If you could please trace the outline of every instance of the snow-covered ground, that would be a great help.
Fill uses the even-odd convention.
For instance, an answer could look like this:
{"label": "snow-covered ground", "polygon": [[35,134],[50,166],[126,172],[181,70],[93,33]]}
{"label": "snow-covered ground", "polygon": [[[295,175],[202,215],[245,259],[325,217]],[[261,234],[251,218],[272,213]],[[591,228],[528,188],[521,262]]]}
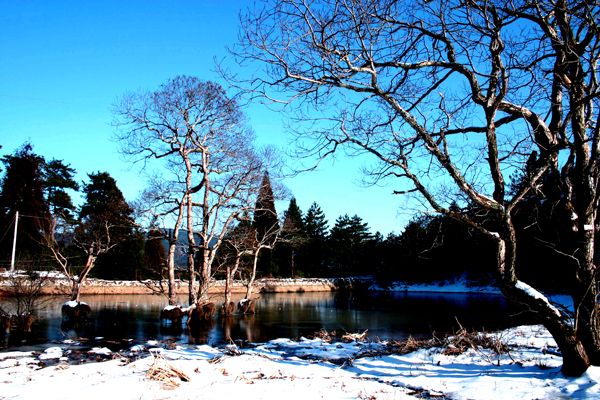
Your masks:
{"label": "snow-covered ground", "polygon": [[[483,348],[471,348],[462,354],[448,355],[448,347],[423,348],[407,354],[395,353],[389,343],[363,342],[330,342],[319,339],[303,339],[296,342],[286,339],[279,339],[245,349],[230,346],[219,349],[206,346],[174,347],[154,342],[135,346],[119,355],[103,348],[93,350],[74,363],[72,342],[46,349],[43,353],[23,352],[0,353],[1,399],[195,399],[230,399],[234,398],[255,399],[395,399],[416,398],[485,399],[547,399],[568,398],[583,399],[600,398],[600,368],[592,367],[582,378],[566,379],[560,373],[561,358],[556,355],[554,342],[546,330],[539,326],[513,328],[493,334],[493,338],[508,344],[508,353],[499,354]],[[96,363],[93,358],[111,360]]]}

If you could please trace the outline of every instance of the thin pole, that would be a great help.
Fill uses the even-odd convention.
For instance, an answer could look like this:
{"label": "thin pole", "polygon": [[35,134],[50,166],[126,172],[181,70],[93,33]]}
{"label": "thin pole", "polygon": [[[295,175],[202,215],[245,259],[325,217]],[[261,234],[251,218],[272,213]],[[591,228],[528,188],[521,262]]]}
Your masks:
{"label": "thin pole", "polygon": [[19,215],[19,211],[16,211],[15,218],[15,223],[13,241],[12,251],[11,264],[10,271],[13,272],[15,267],[15,255],[16,249],[17,231]]}

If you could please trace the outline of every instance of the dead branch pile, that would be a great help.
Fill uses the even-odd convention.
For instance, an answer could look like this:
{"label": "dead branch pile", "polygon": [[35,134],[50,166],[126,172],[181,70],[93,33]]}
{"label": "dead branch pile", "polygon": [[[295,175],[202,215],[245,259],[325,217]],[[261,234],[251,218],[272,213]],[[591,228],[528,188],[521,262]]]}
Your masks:
{"label": "dead branch pile", "polygon": [[368,330],[366,330],[362,333],[347,333],[343,335],[342,336],[342,340],[347,341],[345,342],[359,341],[363,341],[365,340],[367,336]]}
{"label": "dead branch pile", "polygon": [[406,340],[392,341],[388,342],[388,348],[390,348],[390,353],[404,355],[416,351],[420,349],[428,349],[434,347],[438,347],[443,345],[443,341],[442,341],[435,337],[431,339],[417,339],[410,336]]}
{"label": "dead branch pile", "polygon": [[315,339],[320,339],[326,342],[331,342],[340,340],[345,342],[360,341],[365,341],[367,337],[368,329],[361,333],[347,333],[340,335],[334,330],[333,331],[329,331],[322,329],[319,331],[314,333],[311,337]]}
{"label": "dead branch pile", "polygon": [[182,371],[169,364],[163,357],[155,356],[152,364],[145,375],[147,379],[154,380],[162,383],[163,388],[168,389],[174,389],[179,386],[181,381],[186,382],[190,381],[190,378]]}
{"label": "dead branch pile", "polygon": [[337,339],[337,334],[335,330],[331,331],[328,331],[324,329],[322,329],[318,332],[314,333],[313,338],[316,339],[320,339],[324,341],[325,342],[331,342]]}
{"label": "dead branch pile", "polygon": [[510,351],[508,345],[495,336],[477,332],[468,332],[466,329],[462,328],[454,335],[449,337],[445,340],[444,347],[442,354],[447,355],[460,355],[470,349],[476,350],[483,349],[487,349],[492,350],[496,355],[506,354]]}

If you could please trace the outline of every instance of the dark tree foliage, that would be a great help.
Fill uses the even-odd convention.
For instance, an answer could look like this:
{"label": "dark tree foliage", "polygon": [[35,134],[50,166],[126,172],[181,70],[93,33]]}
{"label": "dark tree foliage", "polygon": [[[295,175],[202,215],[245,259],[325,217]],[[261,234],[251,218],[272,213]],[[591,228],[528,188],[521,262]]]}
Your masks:
{"label": "dark tree foliage", "polygon": [[[275,200],[268,172],[265,171],[258,194],[254,212],[254,216],[253,225],[256,230],[256,238],[258,242],[270,242],[270,237],[274,238],[279,229],[279,222],[275,206]],[[259,260],[258,269],[265,275],[272,275],[274,276],[278,274],[277,266],[273,261],[272,252],[266,249],[261,252]]]}
{"label": "dark tree foliage", "polygon": [[165,245],[165,235],[160,229],[151,229],[148,234],[144,246],[144,268],[141,275],[150,279],[158,279],[165,278],[167,274],[166,267],[167,269],[167,253]]}
{"label": "dark tree foliage", "polygon": [[275,231],[279,229],[279,223],[276,211],[273,191],[268,172],[265,172],[262,180],[255,207],[254,218],[254,227],[257,229],[258,241]]}
{"label": "dark tree foliage", "polygon": [[140,267],[141,253],[143,246],[143,239],[134,229],[135,224],[132,215],[133,211],[126,201],[115,180],[106,172],[100,172],[88,175],[90,180],[83,188],[85,202],[82,206],[79,214],[80,224],[79,233],[81,237],[99,235],[105,235],[107,224],[110,237],[110,241],[118,244],[107,253],[100,256],[97,261],[97,266],[94,270],[94,274],[98,277],[108,279],[134,279]]}
{"label": "dark tree foliage", "polygon": [[337,218],[335,224],[330,231],[329,242],[331,251],[330,274],[334,276],[353,276],[364,272],[362,267],[368,265],[370,254],[367,254],[367,245],[373,238],[367,223],[363,221],[357,214],[352,217],[345,215]]}
{"label": "dark tree foliage", "polygon": [[[515,209],[514,216],[515,228],[520,250],[517,254],[517,271],[526,279],[546,289],[563,292],[570,289],[574,283],[573,277],[577,266],[577,259],[573,257],[579,245],[577,241],[577,225],[573,217],[575,213],[567,199],[570,197],[560,183],[560,178],[555,170],[549,170],[541,178],[538,185],[529,193]],[[511,190],[515,192],[519,190],[526,184],[530,171],[529,164],[525,170],[513,176]]]}
{"label": "dark tree foliage", "polygon": [[328,223],[324,213],[317,203],[313,202],[307,211],[304,220],[304,228],[306,235],[306,242],[300,252],[301,267],[306,276],[313,277],[324,276],[326,273],[325,268],[327,256],[327,250],[326,243],[328,236]]}
{"label": "dark tree foliage", "polygon": [[73,221],[75,209],[71,197],[67,191],[68,189],[76,191],[79,190],[79,184],[74,180],[75,170],[60,160],[55,159],[44,163],[43,172],[43,186],[46,199],[52,215],[56,218],[63,218],[68,221]]}
{"label": "dark tree foliage", "polygon": [[470,229],[447,217],[439,216],[419,216],[410,221],[401,235],[390,234],[381,245],[381,263],[377,271],[377,279],[383,282],[398,280],[409,282],[425,282],[451,280],[463,276],[471,280],[486,283],[493,279],[494,261],[494,250],[490,241],[478,232]]}
{"label": "dark tree foliage", "polygon": [[302,213],[298,206],[295,198],[291,198],[288,208],[284,213],[283,224],[281,230],[280,240],[275,249],[275,259],[279,266],[279,272],[282,277],[293,277],[303,275],[303,271],[298,269],[303,267],[298,264],[298,252],[303,247],[306,242],[306,235],[304,227],[304,223]]}
{"label": "dark tree foliage", "polygon": [[0,247],[1,259],[3,264],[9,264],[12,250],[12,236],[6,233],[14,226],[15,214],[19,212],[17,243],[17,258],[22,261],[38,262],[44,252],[43,239],[44,235],[49,232],[51,225],[50,213],[44,195],[44,178],[43,174],[44,158],[34,153],[31,144],[25,144],[12,155],[7,155],[1,158],[6,170],[2,181],[0,197],[0,213],[5,218],[1,221],[2,233]]}

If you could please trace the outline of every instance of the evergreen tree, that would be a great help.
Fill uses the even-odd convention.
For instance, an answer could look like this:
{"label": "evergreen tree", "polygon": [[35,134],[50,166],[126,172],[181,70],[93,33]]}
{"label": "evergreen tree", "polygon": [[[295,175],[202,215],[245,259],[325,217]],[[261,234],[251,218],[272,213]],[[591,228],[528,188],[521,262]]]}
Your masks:
{"label": "evergreen tree", "polygon": [[[268,172],[265,172],[259,190],[255,207],[253,225],[256,231],[256,238],[258,242],[270,243],[274,241],[279,230],[279,222],[275,206],[275,200]],[[267,249],[262,251],[259,259],[258,268],[263,274],[273,276],[278,274],[277,266],[273,262],[272,252]]]}
{"label": "evergreen tree", "polygon": [[[560,181],[573,179],[571,170],[566,169],[561,172],[566,176],[561,178],[559,172],[554,169],[549,169],[542,177],[535,186],[515,208],[513,217],[519,249],[517,253],[516,268],[525,281],[533,283],[547,289],[556,290],[567,290],[573,283],[578,260],[572,256],[577,253],[577,221],[572,204],[576,201],[577,193],[571,193],[561,185]],[[511,192],[515,193],[528,183],[536,156],[535,151],[526,164],[525,169],[513,175],[511,185]],[[596,258],[600,258],[600,252],[595,252]],[[600,241],[596,241],[595,247],[599,246]]]}
{"label": "evergreen tree", "polygon": [[331,230],[329,240],[331,251],[331,262],[332,274],[340,276],[348,276],[360,274],[367,257],[366,250],[366,245],[372,238],[368,225],[359,216],[355,215],[352,217],[345,215],[338,218]]}
{"label": "evergreen tree", "polygon": [[284,214],[283,223],[281,230],[281,235],[280,242],[276,248],[276,258],[280,271],[281,276],[286,277],[292,277],[303,274],[298,270],[297,259],[298,252],[306,241],[306,234],[304,228],[304,223],[301,210],[298,206],[295,198],[292,198],[287,209]]}
{"label": "evergreen tree", "polygon": [[53,159],[49,162],[45,162],[43,168],[43,175],[44,181],[43,185],[47,202],[49,206],[51,214],[56,218],[62,218],[68,221],[72,221],[74,217],[75,207],[69,194],[66,190],[69,189],[76,191],[80,188],[74,178],[75,170],[68,165],[66,165],[60,160]]}
{"label": "evergreen tree", "polygon": [[275,201],[273,192],[268,172],[265,171],[261,184],[257,198],[254,214],[254,220],[253,224],[257,231],[258,241],[270,235],[271,235],[279,229],[279,223],[275,207]]}
{"label": "evergreen tree", "polygon": [[325,241],[328,236],[328,223],[324,213],[320,207],[316,202],[313,202],[309,208],[304,219],[304,228],[307,235],[309,239],[314,240]]}
{"label": "evergreen tree", "polygon": [[117,245],[108,252],[99,256],[95,272],[96,276],[107,279],[135,279],[136,271],[140,268],[141,252],[143,245],[143,239],[134,230],[135,225],[132,216],[133,211],[126,201],[122,193],[117,186],[116,181],[107,172],[99,172],[94,174],[88,174],[90,182],[85,185],[83,190],[85,201],[80,210],[79,217],[81,225],[78,232],[80,237],[90,236],[90,242],[92,237],[106,235],[106,226],[109,228],[110,241]]}
{"label": "evergreen tree", "polygon": [[300,252],[299,259],[300,267],[307,276],[314,277],[324,276],[326,273],[325,267],[328,256],[327,252],[328,224],[324,213],[317,203],[313,202],[307,211],[304,220],[304,228],[306,235],[306,242]]}
{"label": "evergreen tree", "polygon": [[[0,197],[0,208],[5,219],[1,221],[2,232],[8,232],[15,221],[15,213],[19,212],[17,243],[17,259],[38,262],[46,248],[42,245],[44,236],[50,231],[51,223],[48,205],[44,197],[43,186],[44,182],[43,171],[44,159],[33,152],[31,144],[25,144],[12,155],[8,155],[1,158],[6,170],[2,181]],[[12,235],[4,234],[0,246],[1,259],[8,264],[12,250]]]}
{"label": "evergreen tree", "polygon": [[150,279],[161,279],[166,277],[167,255],[166,249],[164,244],[165,236],[159,229],[151,229],[145,242],[144,249],[144,263],[145,269],[143,274]]}

